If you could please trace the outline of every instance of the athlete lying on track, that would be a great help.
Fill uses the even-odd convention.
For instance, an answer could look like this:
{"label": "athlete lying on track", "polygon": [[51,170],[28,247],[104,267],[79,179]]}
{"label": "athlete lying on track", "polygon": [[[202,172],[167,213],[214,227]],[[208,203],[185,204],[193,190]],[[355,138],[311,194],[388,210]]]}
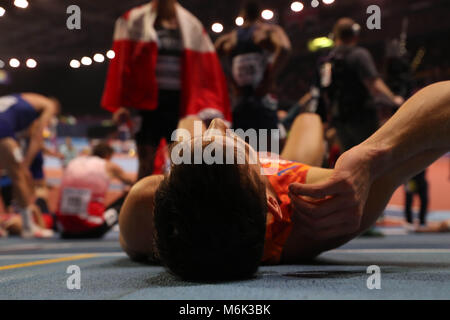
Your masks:
{"label": "athlete lying on track", "polygon": [[185,279],[202,280],[219,280],[248,277],[255,273],[260,264],[294,263],[315,257],[322,252],[335,248],[349,241],[371,226],[383,211],[392,194],[405,180],[424,169],[450,149],[450,82],[441,82],[426,88],[410,99],[388,122],[366,141],[342,155],[333,170],[310,167],[308,163],[322,152],[322,132],[319,119],[314,115],[301,115],[294,124],[285,149],[279,161],[258,157],[257,164],[250,161],[256,157],[253,148],[226,130],[223,121],[215,120],[203,136],[177,143],[172,150],[183,150],[174,155],[183,156],[183,152],[194,151],[200,145],[203,151],[232,150],[236,159],[244,153],[245,164],[182,164],[173,165],[169,176],[153,176],[143,179],[133,187],[125,202],[120,215],[120,243],[131,258],[137,260],[157,258],[173,273]]}

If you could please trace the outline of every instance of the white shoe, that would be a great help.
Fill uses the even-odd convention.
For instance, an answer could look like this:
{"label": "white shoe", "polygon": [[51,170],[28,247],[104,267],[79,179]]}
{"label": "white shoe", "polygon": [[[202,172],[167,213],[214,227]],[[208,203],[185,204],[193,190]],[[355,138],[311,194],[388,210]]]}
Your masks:
{"label": "white shoe", "polygon": [[0,238],[4,238],[8,237],[8,231],[0,227]]}
{"label": "white shoe", "polygon": [[404,227],[408,232],[415,232],[416,228],[414,225],[415,224],[410,223],[406,223],[405,222]]}
{"label": "white shoe", "polygon": [[21,237],[26,239],[33,238],[37,238],[42,239],[51,238],[55,235],[54,234],[53,230],[41,228],[39,227],[35,227],[30,230],[23,230],[21,234]]}

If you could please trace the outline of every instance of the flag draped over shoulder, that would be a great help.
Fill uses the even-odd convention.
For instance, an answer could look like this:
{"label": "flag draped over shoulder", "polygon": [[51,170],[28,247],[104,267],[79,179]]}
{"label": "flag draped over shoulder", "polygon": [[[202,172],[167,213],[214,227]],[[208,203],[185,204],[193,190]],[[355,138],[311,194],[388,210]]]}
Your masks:
{"label": "flag draped over shoulder", "polygon": [[[133,108],[140,110],[155,110],[158,105],[158,87],[156,77],[156,68],[158,53],[158,39],[154,24],[156,17],[156,8],[151,3],[132,9],[119,18],[116,22],[114,36],[113,49],[115,53],[115,58],[111,60],[108,72],[102,100],[102,107],[112,112],[121,107]],[[225,77],[220,62],[213,45],[201,22],[189,12],[178,4],[176,4],[176,13],[183,41],[181,81],[182,85],[180,113],[181,117],[196,115],[204,119],[216,117],[221,117],[229,121],[231,120],[230,104]]]}

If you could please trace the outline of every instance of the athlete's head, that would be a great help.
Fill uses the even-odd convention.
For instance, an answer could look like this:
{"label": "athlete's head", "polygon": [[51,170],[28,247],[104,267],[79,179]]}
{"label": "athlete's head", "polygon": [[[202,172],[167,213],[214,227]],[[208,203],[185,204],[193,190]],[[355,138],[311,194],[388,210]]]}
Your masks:
{"label": "athlete's head", "polygon": [[245,21],[247,21],[251,23],[256,21],[260,19],[261,9],[259,3],[256,1],[251,0],[246,2],[241,12],[241,14]]}
{"label": "athlete's head", "polygon": [[92,155],[103,159],[110,160],[114,153],[114,150],[108,143],[104,142],[99,142],[93,147],[92,151]]}
{"label": "athlete's head", "polygon": [[269,203],[266,182],[260,175],[260,166],[250,161],[251,152],[250,147],[243,142],[233,144],[233,138],[221,133],[224,124],[215,120],[212,125],[219,133],[192,139],[190,143],[192,161],[197,142],[202,150],[214,146],[223,146],[223,159],[225,163],[226,151],[230,146],[236,160],[240,154],[245,156],[244,164],[208,164],[203,161],[199,164],[179,164],[173,166],[171,172],[162,183],[156,193],[155,200],[154,218],[156,231],[156,242],[158,253],[162,261],[171,272],[185,279],[196,280],[224,280],[249,277],[255,273],[262,258],[264,246],[266,217]]}
{"label": "athlete's head", "polygon": [[333,34],[334,38],[337,43],[342,43],[346,44],[357,43],[360,31],[360,25],[350,18],[342,18],[338,20],[333,29]]}

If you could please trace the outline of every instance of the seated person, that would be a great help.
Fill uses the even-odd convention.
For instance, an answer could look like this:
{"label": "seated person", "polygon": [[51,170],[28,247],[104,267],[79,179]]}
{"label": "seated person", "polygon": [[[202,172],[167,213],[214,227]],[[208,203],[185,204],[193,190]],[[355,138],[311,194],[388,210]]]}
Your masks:
{"label": "seated person", "polygon": [[[237,159],[243,153],[245,162],[230,164],[207,164],[204,160],[197,164],[182,163],[173,165],[168,176],[153,176],[143,179],[132,188],[122,208],[120,216],[120,241],[123,248],[131,258],[137,260],[158,259],[175,275],[187,280],[222,280],[252,277],[260,264],[294,263],[313,258],[324,251],[333,249],[349,241],[369,228],[383,211],[393,192],[407,179],[426,167],[450,149],[450,81],[427,87],[412,98],[378,131],[365,142],[343,154],[333,170],[310,167],[302,152],[304,143],[320,140],[310,134],[316,131],[300,126],[292,129],[287,145],[281,156],[287,160],[276,160],[259,157],[250,146],[228,131],[221,120],[214,121],[203,136],[176,144],[172,151],[172,162],[174,158],[173,150],[190,151],[195,156],[195,147],[200,144],[202,150],[231,149]],[[302,115],[295,121],[313,126],[319,119],[301,119],[313,115]],[[311,157],[314,148],[304,154]],[[315,151],[323,150],[320,145]],[[257,158],[256,163],[250,160]]]}
{"label": "seated person", "polygon": [[[11,180],[15,198],[17,202],[18,210],[22,217],[23,226],[22,237],[48,238],[53,236],[52,230],[44,229],[36,224],[33,219],[34,215],[39,214],[39,209],[34,203],[35,197],[33,185],[29,169],[33,161],[41,149],[43,138],[43,130],[59,112],[60,108],[59,102],[52,98],[48,98],[38,94],[30,93],[23,93],[0,97],[0,155],[0,170],[4,169]],[[29,146],[23,156],[17,139],[20,133],[30,129],[30,139]]]}
{"label": "seated person", "polygon": [[111,161],[114,150],[107,143],[101,142],[93,147],[92,156],[80,156],[69,162],[62,179],[60,200],[56,214],[59,228],[62,229],[61,237],[66,238],[100,238],[118,222],[118,213],[125,196],[120,197],[117,201],[107,208],[105,204],[105,198],[109,188],[110,183],[112,179],[117,179],[129,186],[135,182],[123,170],[120,166]]}

